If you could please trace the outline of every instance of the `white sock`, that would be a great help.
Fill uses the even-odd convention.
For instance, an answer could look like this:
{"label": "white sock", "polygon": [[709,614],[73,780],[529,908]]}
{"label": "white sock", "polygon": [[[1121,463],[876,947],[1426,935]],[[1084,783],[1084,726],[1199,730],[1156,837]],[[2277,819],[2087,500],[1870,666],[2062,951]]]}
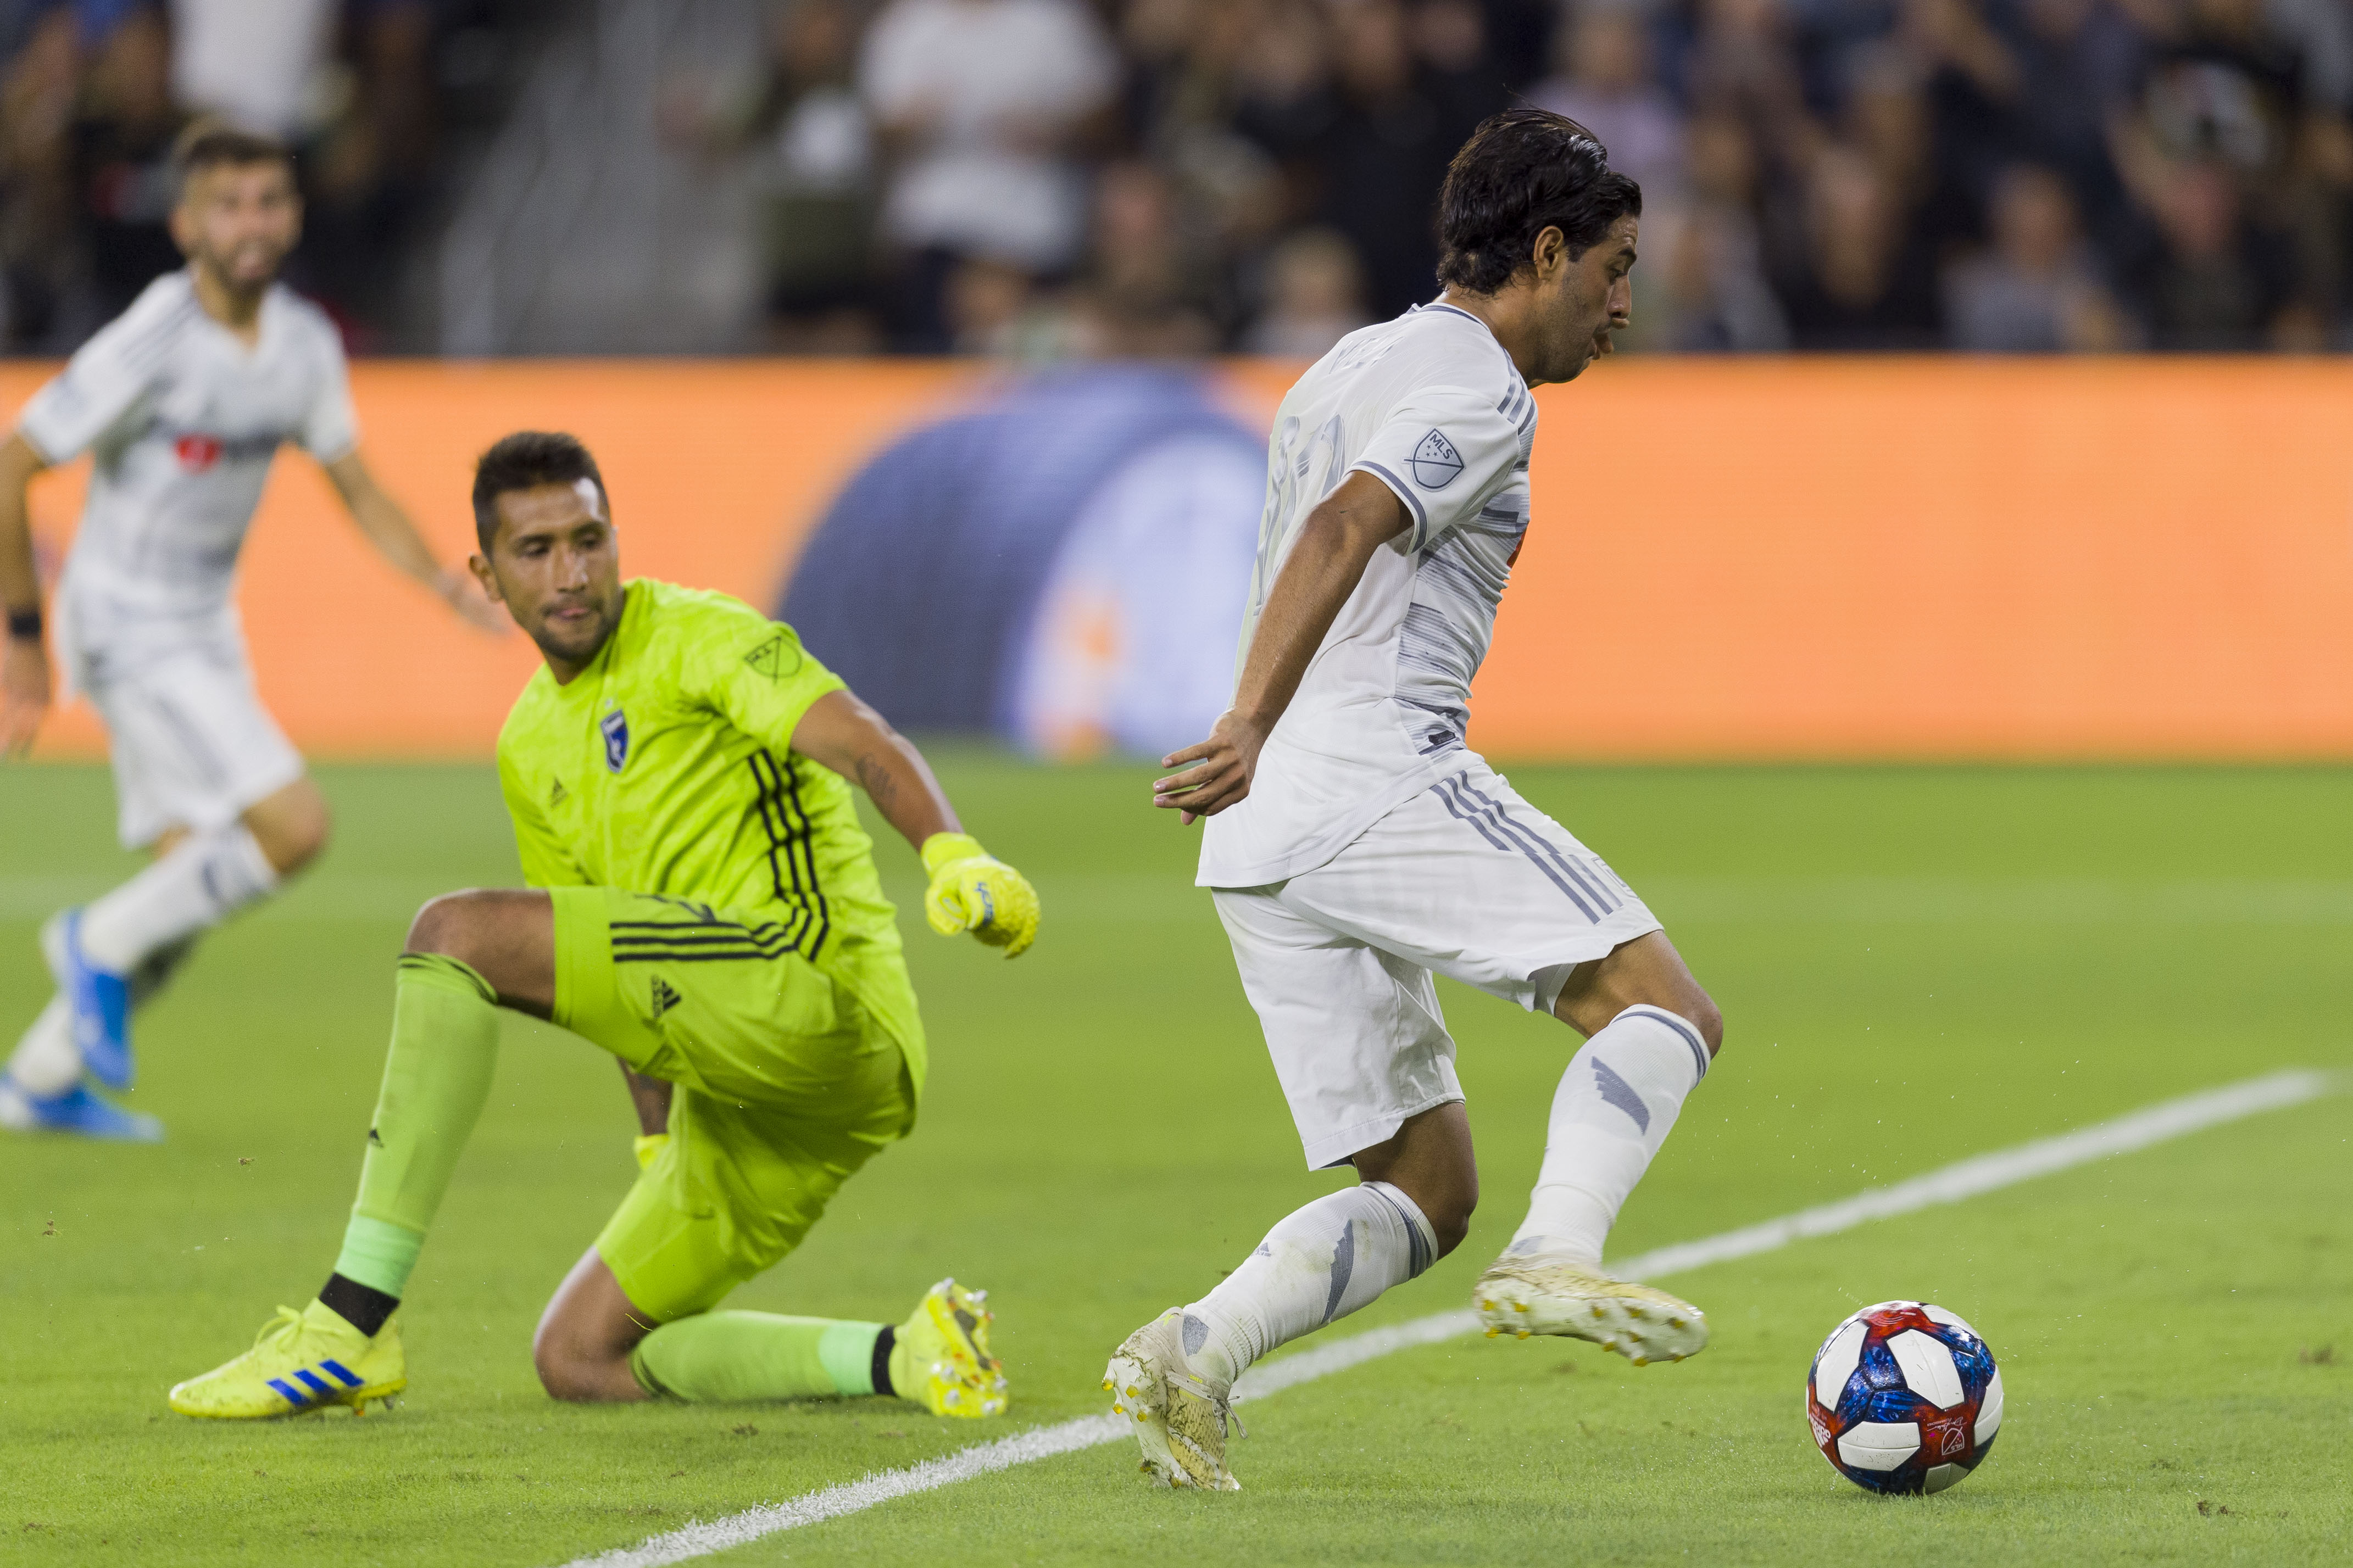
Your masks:
{"label": "white sock", "polygon": [[70,1089],[82,1074],[82,1061],[72,1035],[70,1009],[62,996],[53,995],[43,1012],[23,1034],[7,1065],[7,1078],[26,1094],[38,1098],[51,1098]]}
{"label": "white sock", "polygon": [[1592,1264],[1600,1260],[1603,1244],[1620,1209],[1670,1132],[1688,1095],[1706,1071],[1710,1058],[1698,1030],[1686,1020],[1658,1007],[1640,1004],[1620,1014],[1576,1053],[1552,1102],[1546,1151],[1527,1215],[1506,1253],[1561,1252]]}
{"label": "white sock", "polygon": [[90,904],[84,912],[80,934],[82,952],[98,966],[127,975],[153,952],[208,929],[275,890],[280,879],[257,841],[241,823],[192,837],[128,881]]}
{"label": "white sock", "polygon": [[1228,1385],[1243,1369],[1270,1350],[1366,1306],[1388,1288],[1417,1276],[1434,1261],[1437,1250],[1431,1227],[1413,1200],[1391,1184],[1368,1181],[1314,1201],[1278,1223],[1251,1255],[1208,1296],[1184,1310],[1183,1340],[1187,1361],[1196,1370]]}

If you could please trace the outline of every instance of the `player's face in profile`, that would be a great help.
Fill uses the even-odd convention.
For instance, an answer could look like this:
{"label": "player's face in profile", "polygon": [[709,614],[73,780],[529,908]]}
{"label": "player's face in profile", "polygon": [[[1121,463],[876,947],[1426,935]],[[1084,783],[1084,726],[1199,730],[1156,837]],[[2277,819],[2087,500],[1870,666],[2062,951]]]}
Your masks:
{"label": "player's face in profile", "polygon": [[1635,262],[1639,219],[1630,216],[1619,218],[1603,239],[1572,260],[1564,254],[1546,304],[1553,329],[1545,335],[1557,372],[1541,376],[1546,381],[1568,381],[1580,374],[1595,358],[1614,352],[1610,333],[1630,324],[1632,307],[1630,271]]}
{"label": "player's face in profile", "polygon": [[571,484],[554,483],[501,493],[493,502],[499,521],[490,558],[474,557],[474,569],[490,596],[501,602],[563,678],[593,659],[618,622],[625,604],[618,566],[617,537],[596,484],[585,479]]}
{"label": "player's face in profile", "polygon": [[193,262],[235,292],[252,294],[270,283],[300,237],[301,210],[290,169],[275,160],[244,164],[216,164],[192,174],[171,222],[174,239]]}

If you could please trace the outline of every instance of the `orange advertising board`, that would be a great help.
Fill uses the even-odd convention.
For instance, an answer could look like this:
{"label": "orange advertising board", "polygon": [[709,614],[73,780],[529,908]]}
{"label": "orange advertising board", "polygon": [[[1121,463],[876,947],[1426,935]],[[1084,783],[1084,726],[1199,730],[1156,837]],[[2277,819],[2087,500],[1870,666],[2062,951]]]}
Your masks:
{"label": "orange advertising board", "polygon": [[1494,651],[1478,691],[1472,738],[1501,754],[1636,757],[2264,758],[2353,756],[2353,365],[2342,361],[2149,360],[2004,362],[1945,358],[1893,362],[1622,362],[1547,392],[1533,469],[1536,520],[1502,612]]}
{"label": "orange advertising board", "polygon": [[[1535,518],[1473,703],[1472,743],[1497,755],[1577,758],[2353,757],[2353,367],[2325,361],[1623,361],[1540,394]],[[933,363],[723,362],[367,363],[353,372],[368,461],[448,556],[470,543],[467,488],[474,454],[515,427],[568,428],[597,452],[612,491],[628,571],[722,588],[768,606],[806,534],[845,479],[896,434],[986,391],[972,368]],[[291,452],[277,465],[246,555],[240,601],[264,697],[300,747],[323,756],[483,756],[535,656],[521,637],[482,637],[372,558],[313,464]],[[69,541],[84,478],[76,465],[36,483],[36,527],[52,561]],[[1219,368],[1231,406],[1262,425],[1297,366],[1240,363]],[[86,706],[58,715],[43,736],[47,755],[94,755],[103,739]],[[0,368],[0,400],[21,405],[47,367]]]}

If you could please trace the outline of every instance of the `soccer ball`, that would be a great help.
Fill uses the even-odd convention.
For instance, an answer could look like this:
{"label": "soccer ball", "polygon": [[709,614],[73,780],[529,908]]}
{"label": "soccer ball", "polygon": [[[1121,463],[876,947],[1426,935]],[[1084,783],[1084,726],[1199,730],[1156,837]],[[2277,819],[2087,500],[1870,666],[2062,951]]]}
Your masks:
{"label": "soccer ball", "polygon": [[2000,1376],[1990,1349],[1967,1322],[1943,1307],[1897,1300],[1865,1308],[1841,1322],[1825,1340],[1813,1360],[1807,1385],[1806,1411],[1817,1446],[1835,1470],[1866,1489],[1882,1493],[1936,1492],[1955,1484],[1974,1469],[1990,1449],[2002,1420],[2003,1396]]}

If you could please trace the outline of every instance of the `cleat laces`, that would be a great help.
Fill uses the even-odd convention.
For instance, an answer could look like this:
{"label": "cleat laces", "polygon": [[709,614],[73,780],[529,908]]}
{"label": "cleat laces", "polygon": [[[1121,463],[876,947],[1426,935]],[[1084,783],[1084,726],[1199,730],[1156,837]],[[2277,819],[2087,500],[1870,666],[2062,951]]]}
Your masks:
{"label": "cleat laces", "polygon": [[256,1348],[266,1346],[275,1349],[290,1347],[303,1327],[304,1316],[301,1310],[281,1304],[276,1310],[276,1318],[264,1325],[256,1337]]}

